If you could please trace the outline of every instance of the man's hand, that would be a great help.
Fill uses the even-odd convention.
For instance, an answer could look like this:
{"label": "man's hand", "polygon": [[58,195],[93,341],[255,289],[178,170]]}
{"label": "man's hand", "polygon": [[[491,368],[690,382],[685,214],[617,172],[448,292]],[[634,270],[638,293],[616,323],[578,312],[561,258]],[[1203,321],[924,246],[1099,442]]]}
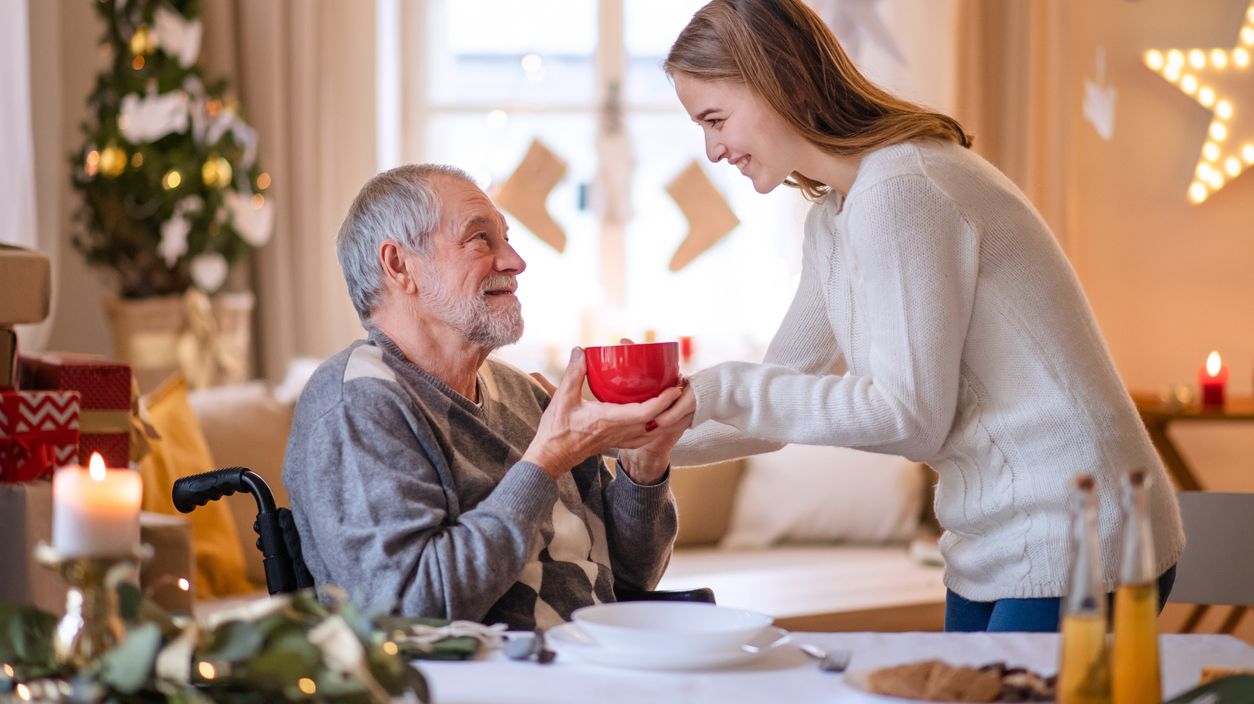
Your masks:
{"label": "man's hand", "polygon": [[655,417],[671,406],[682,393],[679,387],[668,389],[655,398],[640,403],[612,404],[583,400],[582,389],[586,373],[583,349],[574,348],[565,375],[552,394],[552,400],[542,416],[535,436],[522,458],[539,466],[556,479],[589,456],[598,456],[613,447],[631,449],[644,447],[655,441],[658,424],[653,422]]}

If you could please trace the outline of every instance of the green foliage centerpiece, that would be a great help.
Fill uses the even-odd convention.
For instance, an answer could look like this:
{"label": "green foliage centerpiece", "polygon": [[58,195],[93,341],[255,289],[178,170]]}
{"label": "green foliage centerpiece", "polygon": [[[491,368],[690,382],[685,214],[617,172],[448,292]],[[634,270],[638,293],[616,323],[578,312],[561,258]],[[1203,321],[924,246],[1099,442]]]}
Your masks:
{"label": "green foliage centerpiece", "polygon": [[122,616],[127,623],[126,640],[101,657],[78,668],[57,662],[53,650],[55,617],[31,607],[0,604],[0,702],[13,692],[19,700],[134,703],[157,702],[255,704],[312,701],[343,703],[431,702],[426,679],[408,661],[415,657],[466,658],[480,647],[474,637],[446,638],[433,645],[406,637],[419,620],[364,616],[348,605],[330,607],[319,602],[312,591],[271,597],[204,626],[182,619],[175,619],[141,597],[133,585],[119,587]]}

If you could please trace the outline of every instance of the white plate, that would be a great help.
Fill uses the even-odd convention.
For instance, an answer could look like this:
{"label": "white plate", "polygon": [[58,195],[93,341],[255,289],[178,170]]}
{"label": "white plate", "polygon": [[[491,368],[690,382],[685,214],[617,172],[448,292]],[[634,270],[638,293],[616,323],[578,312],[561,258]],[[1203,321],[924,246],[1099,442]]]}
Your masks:
{"label": "white plate", "polygon": [[582,661],[605,666],[633,669],[658,670],[697,670],[721,668],[743,664],[774,650],[789,640],[789,633],[777,627],[769,627],[760,633],[742,648],[712,651],[660,652],[629,650],[618,650],[606,647],[581,630],[578,624],[570,622],[549,629],[545,634],[547,643],[564,657],[573,656]]}
{"label": "white plate", "polygon": [[755,638],[773,623],[771,617],[757,612],[705,603],[639,601],[602,604],[580,608],[573,612],[572,619],[582,631],[604,646],[617,651],[627,650],[653,652],[699,652],[730,651]]}

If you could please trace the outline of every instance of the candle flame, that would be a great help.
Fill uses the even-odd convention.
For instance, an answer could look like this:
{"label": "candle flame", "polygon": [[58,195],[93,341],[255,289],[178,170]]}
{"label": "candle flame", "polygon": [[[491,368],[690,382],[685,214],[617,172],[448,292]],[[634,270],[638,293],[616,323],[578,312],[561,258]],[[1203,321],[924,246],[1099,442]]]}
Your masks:
{"label": "candle flame", "polygon": [[1218,375],[1222,366],[1221,361],[1221,357],[1217,351],[1212,351],[1208,356],[1206,362],[1206,369],[1208,376],[1214,377]]}
{"label": "candle flame", "polygon": [[102,456],[97,452],[93,452],[89,461],[89,474],[91,478],[97,481],[104,481],[106,474],[106,468]]}

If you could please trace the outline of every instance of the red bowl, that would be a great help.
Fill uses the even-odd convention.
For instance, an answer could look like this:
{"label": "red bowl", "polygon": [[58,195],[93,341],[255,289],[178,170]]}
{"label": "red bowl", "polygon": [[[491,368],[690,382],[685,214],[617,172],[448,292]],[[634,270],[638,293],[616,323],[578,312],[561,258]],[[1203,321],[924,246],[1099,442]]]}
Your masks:
{"label": "red bowl", "polygon": [[602,402],[615,403],[632,403],[645,401],[655,397],[664,390],[679,383],[679,347],[677,342],[650,343],[591,347],[584,348],[588,383],[594,396]]}

